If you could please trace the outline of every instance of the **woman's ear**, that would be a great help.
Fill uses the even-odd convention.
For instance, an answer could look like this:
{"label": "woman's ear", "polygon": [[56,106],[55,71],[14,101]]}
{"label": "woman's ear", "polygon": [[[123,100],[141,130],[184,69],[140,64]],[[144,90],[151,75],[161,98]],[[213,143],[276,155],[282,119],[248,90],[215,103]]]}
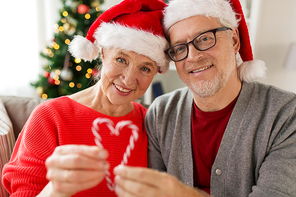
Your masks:
{"label": "woman's ear", "polygon": [[233,46],[235,50],[235,53],[239,52],[240,48],[240,39],[239,32],[238,28],[235,28],[232,32],[232,36]]}
{"label": "woman's ear", "polygon": [[100,47],[100,50],[102,61],[104,61],[104,52],[103,47]]}

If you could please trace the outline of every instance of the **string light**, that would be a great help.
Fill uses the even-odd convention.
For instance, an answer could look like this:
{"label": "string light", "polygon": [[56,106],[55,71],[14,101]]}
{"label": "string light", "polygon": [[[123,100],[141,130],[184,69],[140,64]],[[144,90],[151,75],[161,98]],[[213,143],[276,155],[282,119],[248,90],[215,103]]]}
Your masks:
{"label": "string light", "polygon": [[66,11],[65,11],[61,14],[65,17],[68,16],[68,12]]}
{"label": "string light", "polygon": [[85,18],[88,19],[90,19],[91,15],[87,13],[86,15],[85,13]]}
{"label": "string light", "polygon": [[55,85],[59,85],[60,84],[60,80],[55,80],[54,84],[55,82]]}
{"label": "string light", "polygon": [[77,31],[76,30],[73,26],[70,30],[73,34]]}
{"label": "string light", "polygon": [[79,82],[76,86],[78,87],[76,88],[81,88],[82,86],[81,82],[80,84]]}
{"label": "string light", "polygon": [[69,38],[68,40],[67,38],[65,41],[65,45],[66,43],[68,45],[70,42]]}
{"label": "string light", "polygon": [[58,50],[60,47],[57,43],[54,42],[53,45],[54,49]]}
{"label": "string light", "polygon": [[75,58],[75,60],[74,60],[76,64],[78,64],[82,61],[81,60],[80,58]]}
{"label": "string light", "polygon": [[66,23],[67,20],[64,18],[62,18],[61,21],[62,23]]}
{"label": "string light", "polygon": [[90,73],[86,73],[85,76],[87,79],[91,78],[91,74]]}
{"label": "string light", "polygon": [[90,68],[88,68],[87,71],[87,73],[91,74],[92,73],[92,69]]}
{"label": "string light", "polygon": [[61,32],[65,30],[64,29],[63,26],[61,26],[57,29]]}
{"label": "string light", "polygon": [[60,75],[61,71],[59,70],[55,70],[55,74],[58,75]]}
{"label": "string light", "polygon": [[83,68],[79,65],[77,65],[76,68],[77,71],[81,71],[82,69]]}
{"label": "string light", "polygon": [[69,85],[69,87],[73,88],[75,86],[74,82],[70,82]]}
{"label": "string light", "polygon": [[41,98],[42,96],[42,99],[47,99],[48,97],[48,95],[46,94],[42,94]]}

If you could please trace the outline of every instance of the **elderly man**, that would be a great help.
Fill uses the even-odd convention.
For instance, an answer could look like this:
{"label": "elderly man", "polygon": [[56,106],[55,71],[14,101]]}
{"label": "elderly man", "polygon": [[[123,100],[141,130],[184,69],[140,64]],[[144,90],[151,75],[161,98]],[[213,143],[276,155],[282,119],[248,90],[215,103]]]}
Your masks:
{"label": "elderly man", "polygon": [[146,124],[149,140],[148,155],[149,167],[158,170],[124,167],[120,166],[115,170],[117,186],[116,192],[120,196],[205,196],[209,193],[214,196],[296,196],[296,99],[295,94],[283,91],[271,86],[266,85],[253,81],[257,78],[264,76],[265,65],[262,61],[254,61],[251,48],[246,24],[239,1],[213,0],[172,0],[165,11],[164,27],[169,39],[171,47],[165,52],[175,63],[179,76],[188,87],[180,89],[156,99],[149,109],[146,118]]}

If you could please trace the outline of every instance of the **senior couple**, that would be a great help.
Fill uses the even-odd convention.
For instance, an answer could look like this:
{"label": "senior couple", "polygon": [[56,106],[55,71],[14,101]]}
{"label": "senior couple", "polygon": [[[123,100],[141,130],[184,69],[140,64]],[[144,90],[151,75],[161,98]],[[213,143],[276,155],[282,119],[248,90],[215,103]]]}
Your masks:
{"label": "senior couple", "polygon": [[[247,196],[296,196],[296,99],[295,94],[253,81],[265,75],[265,64],[261,61],[253,60],[247,26],[239,0],[171,0],[168,5],[159,0],[125,0],[103,13],[92,25],[86,37],[77,36],[70,45],[70,52],[75,56],[90,61],[102,55],[103,63],[98,83],[92,87],[76,94],[51,100],[44,103],[37,107],[30,117],[17,141],[11,160],[3,169],[3,184],[12,196],[122,196],[127,197],[142,196]],[[157,98],[147,110],[133,101],[144,94],[156,73],[165,73],[168,69],[168,58],[174,61],[178,74],[187,87],[173,91]],[[131,120],[139,129],[139,137],[128,159],[127,165],[119,165],[131,134],[129,129],[123,128],[118,137],[110,136],[110,132],[104,124],[99,125],[104,148],[98,148],[95,144],[91,128],[93,120],[98,117],[108,119],[116,125],[121,120]]]}

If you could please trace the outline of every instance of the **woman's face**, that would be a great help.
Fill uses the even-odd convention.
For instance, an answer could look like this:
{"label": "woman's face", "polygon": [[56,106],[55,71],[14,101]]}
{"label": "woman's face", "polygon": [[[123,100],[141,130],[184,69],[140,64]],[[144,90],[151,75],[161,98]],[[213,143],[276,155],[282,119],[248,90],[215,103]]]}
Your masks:
{"label": "woman's face", "polygon": [[112,104],[119,105],[129,104],[130,102],[135,100],[142,96],[145,92],[149,86],[158,70],[156,63],[149,58],[131,51],[122,50],[122,49],[113,48],[106,50],[101,50],[103,62],[103,66],[101,71],[101,75],[100,84],[104,94]]}

